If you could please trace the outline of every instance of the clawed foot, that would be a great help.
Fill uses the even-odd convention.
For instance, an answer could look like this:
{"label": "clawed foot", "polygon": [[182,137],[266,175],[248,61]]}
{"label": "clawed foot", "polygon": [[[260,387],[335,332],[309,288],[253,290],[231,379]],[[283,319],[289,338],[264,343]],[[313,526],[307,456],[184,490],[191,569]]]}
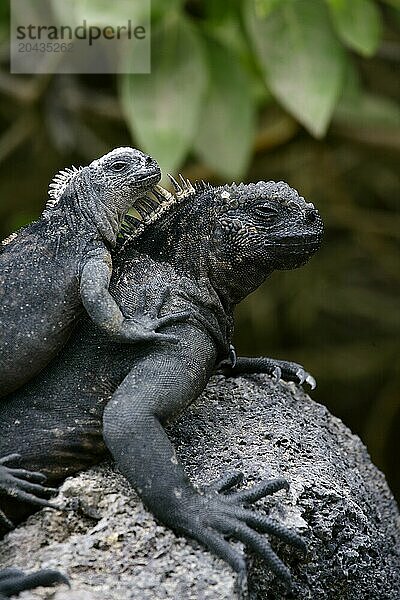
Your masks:
{"label": "clawed foot", "polygon": [[[22,501],[44,507],[55,508],[50,502],[41,496],[48,496],[55,493],[56,489],[46,487],[42,485],[46,479],[45,475],[39,472],[34,472],[23,469],[11,468],[4,465],[9,462],[19,458],[20,454],[11,454],[0,459],[0,495],[6,495]],[[0,509],[0,524],[11,529],[13,524]]]}
{"label": "clawed foot", "polygon": [[242,584],[246,579],[246,563],[244,557],[228,543],[226,537],[237,539],[244,543],[246,547],[260,556],[274,573],[289,584],[291,579],[289,570],[273,551],[268,540],[263,534],[267,533],[273,535],[305,552],[306,544],[298,534],[267,516],[250,509],[250,504],[281,489],[288,489],[289,485],[285,479],[281,478],[263,481],[249,489],[234,492],[232,488],[242,481],[243,477],[242,473],[229,473],[205,489],[201,506],[194,506],[191,515],[196,517],[188,523],[187,532],[205,545],[214,553],[229,563],[235,571],[239,573]]}
{"label": "clawed foot", "polygon": [[143,293],[141,300],[141,305],[137,307],[137,318],[133,319],[126,319],[121,333],[125,341],[132,342],[151,342],[153,341],[166,342],[174,344],[179,344],[179,339],[173,335],[157,332],[161,328],[186,321],[190,316],[190,311],[183,311],[164,316],[160,316],[161,310],[165,302],[170,295],[170,288],[166,287],[162,291],[157,301],[152,306],[151,314],[145,309],[146,299],[146,293]]}
{"label": "clawed foot", "polygon": [[11,568],[0,571],[0,600],[14,596],[25,590],[31,590],[41,586],[47,587],[59,584],[65,584],[69,586],[69,582],[67,578],[56,570],[44,570],[33,573],[27,574],[20,570]]}
{"label": "clawed foot", "polygon": [[[234,349],[230,351],[230,360],[224,360],[218,366],[218,370],[223,372],[227,376],[233,376],[242,374],[263,373],[270,375],[276,381],[284,380],[293,382],[299,385],[306,383],[314,390],[316,386],[316,382],[313,376],[304,369],[300,364],[288,361],[279,360],[266,357],[249,358],[251,357],[236,357]],[[234,355],[235,361],[232,360]]]}
{"label": "clawed foot", "polygon": [[276,365],[273,370],[271,374],[274,380],[278,382],[282,379],[286,381],[292,381],[300,385],[307,383],[313,391],[316,387],[316,381],[314,377],[309,373],[299,364],[285,361],[276,361]]}

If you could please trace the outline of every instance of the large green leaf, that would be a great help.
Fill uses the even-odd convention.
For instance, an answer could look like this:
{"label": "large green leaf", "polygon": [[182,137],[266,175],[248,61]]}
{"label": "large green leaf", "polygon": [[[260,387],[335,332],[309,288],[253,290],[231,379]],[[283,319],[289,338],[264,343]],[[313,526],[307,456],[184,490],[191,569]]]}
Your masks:
{"label": "large green leaf", "polygon": [[250,157],[254,133],[255,104],[251,90],[249,78],[234,54],[220,44],[208,39],[207,46],[210,78],[208,90],[204,100],[199,129],[195,137],[194,148],[203,161],[215,171],[228,178],[240,177],[247,168]]}
{"label": "large green leaf", "polygon": [[159,28],[152,33],[152,70],[150,75],[125,75],[121,77],[120,97],[129,127],[135,140],[142,148],[156,157],[163,171],[176,171],[184,159],[191,145],[198,126],[203,99],[207,84],[207,69],[201,41],[189,22],[180,15],[175,14],[170,20],[161,24]]}
{"label": "large green leaf", "polygon": [[374,55],[379,43],[382,29],[380,12],[375,4],[372,0],[327,0],[330,8],[333,22],[338,34],[345,44],[354,50],[366,56]]}
{"label": "large green leaf", "polygon": [[328,10],[322,0],[282,0],[278,6],[264,18],[257,16],[252,2],[247,2],[245,16],[249,36],[254,46],[264,73],[267,85],[283,106],[291,113],[314,135],[319,137],[325,133],[341,90],[345,60],[344,50],[332,31]]}

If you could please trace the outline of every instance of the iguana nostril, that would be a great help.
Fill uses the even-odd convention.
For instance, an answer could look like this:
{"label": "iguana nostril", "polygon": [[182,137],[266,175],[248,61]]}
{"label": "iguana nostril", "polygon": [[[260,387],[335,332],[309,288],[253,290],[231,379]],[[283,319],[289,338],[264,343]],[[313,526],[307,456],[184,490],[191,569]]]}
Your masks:
{"label": "iguana nostril", "polygon": [[147,166],[152,164],[154,161],[154,160],[151,156],[147,156],[146,160],[146,164]]}
{"label": "iguana nostril", "polygon": [[309,223],[313,223],[316,221],[318,212],[314,209],[311,209],[311,210],[307,212],[307,220]]}

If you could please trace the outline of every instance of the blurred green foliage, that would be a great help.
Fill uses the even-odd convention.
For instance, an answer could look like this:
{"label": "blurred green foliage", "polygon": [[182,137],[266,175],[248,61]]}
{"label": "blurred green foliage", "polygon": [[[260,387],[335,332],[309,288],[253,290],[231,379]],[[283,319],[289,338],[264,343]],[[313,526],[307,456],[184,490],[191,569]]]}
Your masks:
{"label": "blurred green foliage", "polygon": [[[153,31],[153,63],[151,76],[125,75],[120,88],[121,101],[129,127],[144,148],[158,157],[164,171],[174,171],[181,166],[183,159],[191,152],[222,177],[242,177],[247,170],[252,153],[256,112],[275,100],[312,134],[317,137],[324,136],[336,111],[345,100],[345,91],[353,90],[352,107],[369,118],[370,105],[364,100],[351,50],[363,56],[372,56],[377,50],[382,34],[382,16],[378,4],[371,0],[235,0],[228,2],[210,0],[189,3],[177,2],[158,15]],[[400,111],[394,109],[389,113],[392,118],[390,126],[399,123]]]}
{"label": "blurred green foliage", "polygon": [[[171,0],[152,0],[152,71],[151,75],[91,76],[9,76],[8,71],[8,3],[0,3],[0,223],[2,236],[39,215],[43,206],[48,182],[58,169],[73,163],[86,163],[117,145],[134,144],[156,156],[164,172],[182,170],[186,176],[219,181],[271,179],[285,179],[319,207],[327,227],[323,247],[309,265],[297,271],[277,273],[238,309],[236,344],[240,354],[264,354],[301,361],[316,377],[319,385],[313,396],[345,421],[366,442],[375,462],[385,471],[394,490],[400,495],[400,478],[398,469],[400,414],[398,357],[400,322],[398,300],[400,266],[398,253],[400,177],[399,170],[400,136],[400,2],[396,0]],[[100,24],[113,17],[118,6],[95,0],[82,4]],[[132,0],[132,18],[140,13],[140,2]]]}

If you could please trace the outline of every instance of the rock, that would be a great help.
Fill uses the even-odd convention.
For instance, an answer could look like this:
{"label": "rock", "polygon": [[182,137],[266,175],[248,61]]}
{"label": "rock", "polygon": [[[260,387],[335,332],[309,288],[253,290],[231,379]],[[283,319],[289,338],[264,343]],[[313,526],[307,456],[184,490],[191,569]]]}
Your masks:
{"label": "rock", "polygon": [[[309,543],[307,556],[276,540],[270,539],[277,553],[291,569],[294,584],[292,591],[287,590],[256,557],[249,556],[249,593],[251,600],[271,599],[396,600],[400,597],[400,519],[396,505],[384,477],[372,463],[364,446],[338,419],[291,384],[273,383],[266,375],[232,378],[214,376],[200,399],[168,429],[187,472],[196,484],[206,484],[228,470],[242,470],[246,476],[244,485],[251,485],[263,478],[285,476],[291,484],[289,493],[282,491],[258,503],[259,508],[290,527],[296,528]],[[174,599],[212,600],[236,599],[235,577],[230,568],[195,542],[178,537],[155,521],[122,476],[106,463],[65,481],[57,501],[64,511],[41,510],[0,542],[0,561],[3,566],[13,565],[28,570],[40,568],[58,568],[71,577],[72,589],[59,587],[56,592],[43,589],[23,593],[19,598],[35,600],[51,597],[55,600]]]}

